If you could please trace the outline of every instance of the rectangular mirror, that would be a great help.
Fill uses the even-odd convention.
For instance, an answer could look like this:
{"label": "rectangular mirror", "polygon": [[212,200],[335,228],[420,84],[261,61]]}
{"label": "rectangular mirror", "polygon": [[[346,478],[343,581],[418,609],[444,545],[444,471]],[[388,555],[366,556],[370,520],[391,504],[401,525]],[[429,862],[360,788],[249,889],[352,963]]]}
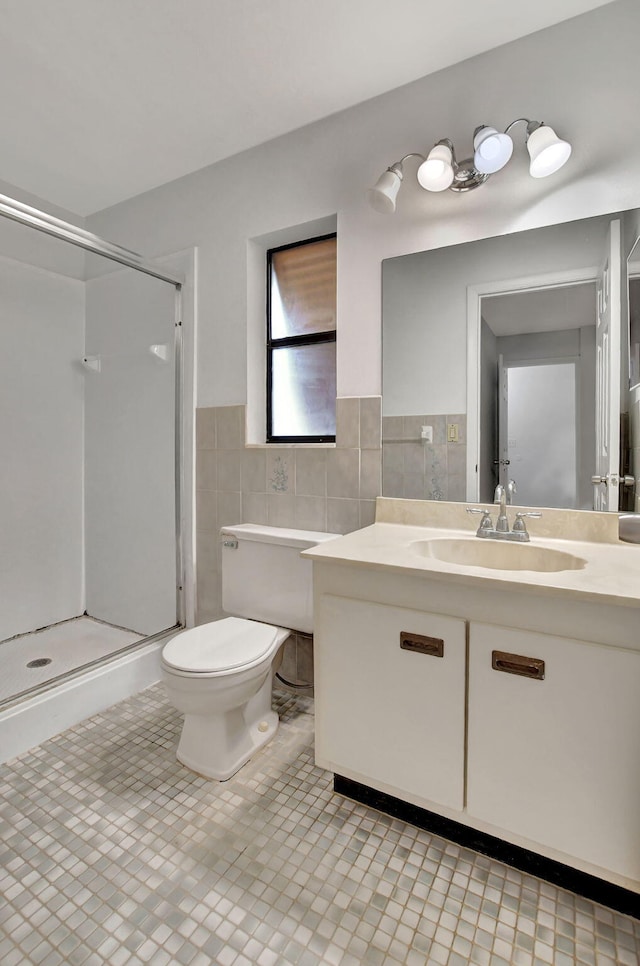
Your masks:
{"label": "rectangular mirror", "polygon": [[515,482],[513,502],[521,505],[616,510],[632,506],[627,427],[629,372],[638,380],[640,256],[627,262],[640,212],[632,210],[390,259],[383,262],[383,492],[385,496],[492,503],[496,484]]}

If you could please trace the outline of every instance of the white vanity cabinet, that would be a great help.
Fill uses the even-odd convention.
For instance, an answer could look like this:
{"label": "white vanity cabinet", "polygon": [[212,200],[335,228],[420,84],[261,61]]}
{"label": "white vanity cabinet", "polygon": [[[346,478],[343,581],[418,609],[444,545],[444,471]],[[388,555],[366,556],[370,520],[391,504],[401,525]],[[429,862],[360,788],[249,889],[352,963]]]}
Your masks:
{"label": "white vanity cabinet", "polygon": [[471,622],[469,640],[469,697],[467,810],[470,816],[639,882],[640,878],[640,652],[485,624]]}
{"label": "white vanity cabinet", "polygon": [[[469,829],[637,893],[640,889],[640,626],[638,609],[548,595],[521,593],[518,588],[441,579],[407,569],[359,566],[357,562],[327,560],[329,545],[314,553],[316,763],[362,788],[363,800],[376,804],[375,792],[398,799],[436,819]],[[443,657],[402,649],[401,638],[404,633],[443,641]],[[532,677],[510,672],[522,657]]]}
{"label": "white vanity cabinet", "polygon": [[421,611],[326,594],[316,601],[316,638],[322,642],[315,649],[316,734],[316,760],[327,768],[399,796],[456,809],[463,808],[464,784],[465,678],[466,622]]}

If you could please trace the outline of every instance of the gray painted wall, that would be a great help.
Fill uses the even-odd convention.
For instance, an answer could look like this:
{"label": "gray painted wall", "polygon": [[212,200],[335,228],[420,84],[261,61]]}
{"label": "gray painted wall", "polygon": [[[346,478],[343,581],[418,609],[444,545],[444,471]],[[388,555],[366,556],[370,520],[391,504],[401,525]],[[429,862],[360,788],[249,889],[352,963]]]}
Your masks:
{"label": "gray painted wall", "polygon": [[[199,245],[201,272],[199,294],[198,406],[245,404],[247,393],[247,344],[263,326],[248,311],[248,246],[252,238],[338,213],[338,396],[378,395],[381,369],[380,298],[381,261],[389,257],[640,206],[640,144],[633,124],[637,95],[637,37],[640,33],[640,7],[635,0],[619,1],[469,60],[89,217],[87,227],[149,256]],[[545,119],[574,143],[574,154],[566,169],[543,183],[528,177],[526,151],[518,142],[511,165],[476,192],[464,197],[428,194],[414,184],[410,161],[397,214],[389,219],[369,209],[365,190],[391,162],[411,150],[423,151],[439,137],[451,136],[462,153],[471,143],[473,129],[481,122],[503,125],[524,114]],[[450,398],[439,411],[464,411],[463,373],[452,373]],[[440,361],[447,370],[460,346],[452,339],[442,346]]]}

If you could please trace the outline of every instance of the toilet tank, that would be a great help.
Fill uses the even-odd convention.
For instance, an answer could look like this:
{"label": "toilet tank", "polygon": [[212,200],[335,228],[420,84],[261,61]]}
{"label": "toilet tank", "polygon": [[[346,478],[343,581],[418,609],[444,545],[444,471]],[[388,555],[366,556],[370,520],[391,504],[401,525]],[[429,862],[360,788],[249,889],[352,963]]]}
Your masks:
{"label": "toilet tank", "polygon": [[257,620],[308,633],[313,631],[312,562],[300,556],[301,551],[325,541],[336,538],[337,534],[248,524],[221,527],[222,557],[222,606],[227,614]]}

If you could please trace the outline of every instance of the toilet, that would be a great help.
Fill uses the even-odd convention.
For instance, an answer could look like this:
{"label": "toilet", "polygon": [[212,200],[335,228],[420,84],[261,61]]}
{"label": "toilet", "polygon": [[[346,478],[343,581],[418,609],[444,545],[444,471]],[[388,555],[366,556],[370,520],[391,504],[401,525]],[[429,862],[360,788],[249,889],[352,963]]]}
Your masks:
{"label": "toilet", "polygon": [[300,556],[300,551],[338,536],[329,533],[244,524],[221,528],[223,611],[235,615],[180,632],[165,645],[162,654],[162,674],[170,703],[186,716],[176,755],[182,764],[204,777],[225,781],[238,771],[277,731],[279,719],[271,707],[273,675],[282,661],[283,644],[292,631],[313,632],[312,564]]}

